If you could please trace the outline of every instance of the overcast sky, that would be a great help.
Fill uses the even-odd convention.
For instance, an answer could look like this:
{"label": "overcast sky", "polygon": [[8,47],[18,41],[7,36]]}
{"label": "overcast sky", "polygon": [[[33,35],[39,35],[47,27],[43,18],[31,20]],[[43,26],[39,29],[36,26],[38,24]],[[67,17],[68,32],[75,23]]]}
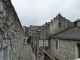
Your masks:
{"label": "overcast sky", "polygon": [[80,0],[11,0],[14,7],[17,13],[22,24],[23,25],[27,26],[32,25],[42,25],[46,22],[50,22],[52,18],[53,19],[58,13],[61,13],[61,15],[72,21],[75,21],[76,19],[80,19]]}

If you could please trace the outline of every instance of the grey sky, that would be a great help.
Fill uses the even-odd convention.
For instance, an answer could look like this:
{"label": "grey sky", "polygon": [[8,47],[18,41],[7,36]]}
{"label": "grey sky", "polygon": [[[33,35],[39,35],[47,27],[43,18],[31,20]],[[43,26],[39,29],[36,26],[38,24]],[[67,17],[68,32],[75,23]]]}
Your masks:
{"label": "grey sky", "polygon": [[51,20],[52,19],[59,13],[63,14],[61,15],[72,21],[75,21],[76,19],[80,19],[80,0],[11,0],[13,5],[14,5],[14,7],[17,13],[22,24],[23,25],[27,26],[32,25],[42,25],[46,22],[50,22]]}

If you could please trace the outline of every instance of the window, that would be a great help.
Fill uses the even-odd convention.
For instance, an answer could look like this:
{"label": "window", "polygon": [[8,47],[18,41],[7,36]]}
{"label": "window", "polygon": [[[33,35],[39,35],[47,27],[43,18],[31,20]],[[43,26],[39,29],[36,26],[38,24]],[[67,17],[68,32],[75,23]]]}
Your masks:
{"label": "window", "polygon": [[78,27],[80,27],[80,22],[77,23]]}
{"label": "window", "polygon": [[44,40],[44,46],[48,46],[48,40]]}
{"label": "window", "polygon": [[43,46],[43,40],[39,40],[39,46]]}
{"label": "window", "polygon": [[59,23],[59,27],[61,27],[61,23]]}
{"label": "window", "polygon": [[49,44],[48,40],[39,40],[39,46],[40,46],[44,47],[42,46],[46,47],[44,46],[48,47],[49,45]]}
{"label": "window", "polygon": [[59,43],[56,39],[55,43],[56,41],[56,50],[59,50]]}

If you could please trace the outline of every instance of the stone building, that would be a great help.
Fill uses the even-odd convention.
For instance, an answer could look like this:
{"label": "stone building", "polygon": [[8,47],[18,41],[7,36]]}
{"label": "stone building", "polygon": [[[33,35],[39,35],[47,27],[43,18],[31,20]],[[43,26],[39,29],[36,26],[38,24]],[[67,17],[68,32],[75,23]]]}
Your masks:
{"label": "stone building", "polygon": [[24,32],[21,24],[18,17],[12,4],[11,5],[11,0],[0,0],[0,60],[18,60],[19,56],[20,58],[20,53],[23,46]]}
{"label": "stone building", "polygon": [[[62,16],[62,17],[60,13],[56,17],[51,20],[51,22],[49,22],[48,23],[47,22],[38,29],[37,29],[33,35],[35,35],[35,38],[37,38],[39,34],[39,39],[35,39],[36,41],[39,40],[39,41],[43,41],[43,43],[42,42],[43,46],[46,44],[43,44],[43,43],[45,43],[45,41],[47,41],[48,40],[48,43],[47,43],[49,45],[50,44],[49,38],[51,35],[55,34],[61,31],[62,31],[73,26],[73,23],[71,22],[67,19]],[[40,32],[38,33],[38,32]]]}
{"label": "stone building", "polygon": [[28,34],[28,31],[29,27],[23,26],[23,28],[25,36],[29,35]]}
{"label": "stone building", "polygon": [[65,30],[62,31],[50,37],[50,44],[51,56],[52,56],[57,60],[72,60],[78,58],[80,58],[80,20],[78,20],[74,22],[74,26]]}
{"label": "stone building", "polygon": [[52,35],[57,33],[70,27],[74,25],[72,24],[74,23],[70,22],[71,21],[65,18],[66,17],[61,16],[60,12],[58,15],[51,20],[50,26],[50,30],[49,34]]}
{"label": "stone building", "polygon": [[23,26],[24,32],[25,32],[25,36],[28,35],[32,36],[32,34],[41,26],[30,25],[29,27]]}
{"label": "stone building", "polygon": [[[60,12],[58,15],[51,20],[51,22],[47,22],[34,32],[33,36],[32,34],[33,38],[32,39],[34,43],[35,43],[43,49],[45,50],[43,51],[45,51],[49,54],[53,53],[52,52],[51,49],[52,47],[50,46],[53,45],[51,40],[49,40],[51,36],[56,34],[64,30],[71,28],[73,26],[73,22],[69,22],[71,21],[65,18],[66,17],[61,16]],[[37,53],[41,53],[39,49],[36,48],[34,44],[33,44],[35,52],[36,52],[37,49]],[[39,54],[36,54],[36,57],[39,57]],[[50,51],[51,51],[51,52],[50,53]],[[50,47],[51,47],[51,48],[50,48]]]}

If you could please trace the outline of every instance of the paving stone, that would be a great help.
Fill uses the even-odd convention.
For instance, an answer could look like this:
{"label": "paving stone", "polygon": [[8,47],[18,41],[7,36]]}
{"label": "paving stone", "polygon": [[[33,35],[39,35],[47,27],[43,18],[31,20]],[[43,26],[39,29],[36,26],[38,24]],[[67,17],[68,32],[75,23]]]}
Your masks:
{"label": "paving stone", "polygon": [[31,46],[25,45],[21,53],[21,55],[20,60],[35,60],[35,57],[32,51],[32,50]]}

